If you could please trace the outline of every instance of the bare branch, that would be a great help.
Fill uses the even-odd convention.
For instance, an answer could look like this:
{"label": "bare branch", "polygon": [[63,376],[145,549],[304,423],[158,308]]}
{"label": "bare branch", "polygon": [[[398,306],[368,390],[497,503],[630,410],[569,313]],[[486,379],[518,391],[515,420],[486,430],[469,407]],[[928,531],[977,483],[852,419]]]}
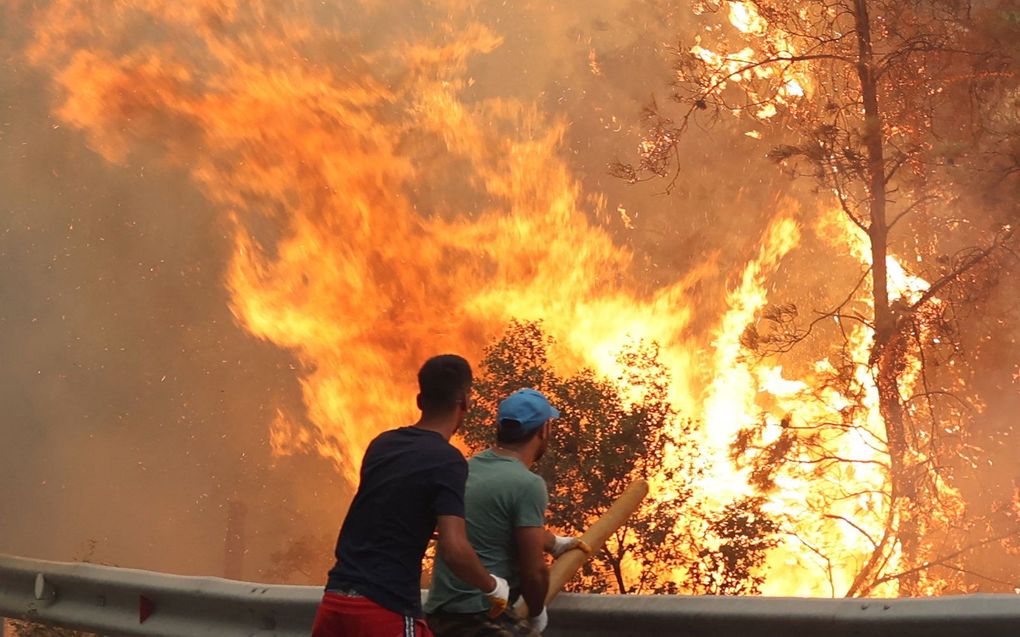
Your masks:
{"label": "bare branch", "polygon": [[944,288],[956,281],[964,274],[983,262],[1005,243],[1013,235],[1014,231],[1011,227],[1005,234],[985,248],[965,257],[955,269],[942,277],[928,288],[916,302],[909,306],[909,315],[915,314],[919,308],[932,299]]}
{"label": "bare branch", "polygon": [[796,63],[825,59],[836,60],[852,65],[856,63],[852,60],[835,54],[815,54],[811,55],[796,55],[772,57],[753,62],[735,58],[722,58],[727,62],[747,63],[744,66],[717,79],[701,92],[702,99],[718,90],[721,86],[735,77],[758,68],[779,64],[784,64],[788,67]]}
{"label": "bare branch", "polygon": [[1004,540],[1010,537],[1020,535],[1020,527],[1014,527],[1008,532],[995,536],[982,539],[967,545],[962,548],[933,561],[927,561],[917,566],[878,578],[873,584],[872,588],[886,582],[902,578],[908,575],[924,571],[934,566],[944,566],[956,558],[969,552],[990,544]]}
{"label": "bare branch", "polygon": [[879,546],[877,541],[865,530],[860,526],[851,520],[841,515],[827,514],[824,517],[828,519],[832,519],[844,522],[845,523],[853,528],[863,535],[876,550]]}
{"label": "bare branch", "polygon": [[805,540],[797,534],[791,532],[790,534],[800,542],[804,546],[824,560],[826,564],[827,573],[831,594],[835,598],[835,586],[832,562],[822,551]]}
{"label": "bare branch", "polygon": [[898,214],[887,226],[887,230],[891,231],[898,222],[908,214],[924,203],[938,199],[935,195],[926,195],[919,198],[909,206]]}

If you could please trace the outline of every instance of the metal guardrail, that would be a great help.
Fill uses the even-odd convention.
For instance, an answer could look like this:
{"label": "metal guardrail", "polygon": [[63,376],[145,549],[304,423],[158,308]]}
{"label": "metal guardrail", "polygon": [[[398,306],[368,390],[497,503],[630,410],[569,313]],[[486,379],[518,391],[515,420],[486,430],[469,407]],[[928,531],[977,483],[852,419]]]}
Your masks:
{"label": "metal guardrail", "polygon": [[322,589],[313,587],[252,584],[209,577],[190,577],[80,563],[64,563],[0,556],[0,616],[113,635],[141,635],[157,637],[221,637],[231,635],[274,636],[308,636]]}
{"label": "metal guardrail", "polygon": [[692,637],[1003,637],[1020,635],[1020,597],[1011,595],[971,595],[934,598],[897,599],[813,599],[801,598],[565,595],[557,598],[550,610],[550,626],[556,625],[557,631],[546,633],[551,637],[573,637],[603,635],[680,635]]}
{"label": "metal guardrail", "polygon": [[[0,616],[113,635],[138,635],[158,637],[307,636],[321,595],[321,588],[246,583],[208,577],[191,577],[78,563],[60,563],[0,555]],[[593,595],[563,594],[550,607],[550,627],[545,637],[575,637],[672,635],[726,637],[851,637],[956,637],[1020,635],[1020,595],[975,595],[918,599],[836,599]]]}

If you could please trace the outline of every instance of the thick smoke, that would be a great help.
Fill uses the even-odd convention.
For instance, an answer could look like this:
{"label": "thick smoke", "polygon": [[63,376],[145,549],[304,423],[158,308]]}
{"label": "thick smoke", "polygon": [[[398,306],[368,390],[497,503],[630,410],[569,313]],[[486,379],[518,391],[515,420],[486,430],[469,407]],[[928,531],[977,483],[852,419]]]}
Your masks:
{"label": "thick smoke", "polygon": [[0,73],[0,160],[4,215],[0,223],[0,335],[4,364],[0,370],[0,403],[4,410],[0,451],[0,552],[58,560],[82,559],[182,573],[223,574],[227,503],[235,499],[248,505],[246,576],[254,578],[289,530],[305,525],[307,512],[325,504],[338,511],[346,501],[345,487],[327,463],[314,457],[273,465],[267,445],[268,427],[278,408],[302,413],[293,360],[286,352],[247,337],[235,324],[221,280],[232,244],[220,213],[195,191],[183,174],[142,158],[111,166],[49,112],[54,100],[51,79],[25,63],[20,51],[27,34],[23,20],[0,20],[3,64]]}
{"label": "thick smoke", "polygon": [[[0,72],[0,180],[5,215],[0,224],[0,340],[6,364],[0,372],[0,404],[6,408],[0,452],[0,551],[53,559],[82,559],[175,572],[221,574],[228,502],[247,504],[245,576],[257,580],[290,538],[333,536],[349,489],[333,465],[312,452],[274,460],[269,453],[269,428],[279,411],[301,426],[305,413],[299,381],[305,371],[293,355],[247,334],[233,317],[223,279],[235,245],[226,215],[189,179],[186,166],[167,166],[156,148],[136,148],[119,163],[110,163],[91,148],[86,134],[69,128],[53,112],[61,97],[56,79],[24,59],[35,9],[13,5],[0,23],[3,64]],[[509,97],[537,105],[549,119],[568,122],[563,152],[589,197],[604,196],[604,204],[588,206],[592,223],[608,229],[615,243],[635,251],[634,280],[652,290],[699,270],[693,289],[698,304],[690,330],[708,330],[740,265],[750,259],[768,221],[787,198],[809,211],[819,200],[776,171],[763,157],[767,147],[735,123],[720,122],[710,130],[694,130],[675,187],[667,194],[664,181],[631,186],[607,175],[607,162],[632,158],[641,134],[639,111],[651,100],[668,101],[669,49],[688,28],[688,9],[650,0],[621,3],[604,0],[577,5],[522,2],[347,3],[311,16],[344,36],[308,47],[355,47],[371,54],[477,21],[504,39],[491,53],[473,57],[467,66],[476,98]],[[841,289],[829,289],[833,266],[852,271],[851,263],[834,263],[821,242],[796,252],[776,278],[777,296],[824,308]],[[1014,322],[974,346],[987,354],[989,410],[979,426],[990,446],[1003,437],[1017,402],[1008,398],[1011,359],[1002,352],[1016,352]],[[440,213],[481,195],[451,171],[414,194],[422,207]],[[975,500],[1010,497],[1009,473],[1019,474],[1009,453],[998,453],[993,484],[974,485]],[[273,237],[283,229],[267,214],[263,233]]]}

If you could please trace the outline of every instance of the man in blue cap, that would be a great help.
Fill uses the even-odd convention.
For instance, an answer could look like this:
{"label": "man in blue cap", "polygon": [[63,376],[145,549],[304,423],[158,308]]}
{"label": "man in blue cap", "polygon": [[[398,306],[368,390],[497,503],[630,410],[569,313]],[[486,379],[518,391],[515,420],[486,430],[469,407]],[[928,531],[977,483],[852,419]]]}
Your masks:
{"label": "man in blue cap", "polygon": [[587,549],[578,539],[555,536],[544,528],[548,495],[544,480],[529,470],[547,449],[551,438],[552,421],[560,415],[543,394],[533,389],[522,389],[508,396],[499,406],[496,425],[496,445],[468,460],[469,473],[465,491],[465,516],[468,538],[486,569],[509,582],[512,597],[523,596],[531,617],[519,618],[510,610],[495,612],[483,594],[456,577],[441,556],[436,558],[431,588],[425,608],[429,626],[437,637],[521,637],[539,635],[548,622],[544,605],[550,581],[543,551],[557,556],[573,548]]}

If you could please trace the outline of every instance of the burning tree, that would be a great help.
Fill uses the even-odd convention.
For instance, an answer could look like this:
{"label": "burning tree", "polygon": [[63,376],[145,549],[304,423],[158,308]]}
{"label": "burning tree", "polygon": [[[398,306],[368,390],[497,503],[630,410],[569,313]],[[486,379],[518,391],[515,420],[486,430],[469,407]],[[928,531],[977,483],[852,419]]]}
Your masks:
{"label": "burning tree", "polygon": [[[827,333],[841,343],[800,393],[826,406],[806,419],[796,414],[775,426],[745,431],[736,442],[733,459],[746,465],[760,490],[774,489],[777,475],[868,470],[882,474],[884,485],[867,494],[832,491],[812,505],[823,512],[837,499],[858,499],[858,514],[827,515],[865,540],[868,551],[844,594],[867,595],[884,583],[895,583],[901,595],[942,591],[962,569],[958,560],[967,549],[962,497],[950,484],[966,447],[966,421],[978,402],[966,392],[968,370],[958,342],[968,314],[993,290],[1002,260],[1011,252],[1017,215],[1015,192],[1017,126],[1015,64],[989,36],[1017,30],[1015,16],[993,2],[978,6],[954,0],[806,0],[799,2],[706,0],[696,11],[714,21],[725,12],[734,31],[715,24],[677,51],[674,97],[681,110],[676,116],[655,105],[646,110],[650,132],[637,165],[614,164],[613,173],[626,179],[678,178],[684,133],[693,122],[734,112],[754,125],[751,136],[782,140],[768,155],[794,175],[810,177],[829,193],[851,239],[843,246],[864,265],[835,306],[804,323],[794,305],[770,307],[746,333],[742,344],[757,355],[783,354],[798,344]],[[997,196],[997,219],[981,228],[965,208],[966,190],[979,184]],[[881,458],[862,460],[833,451],[850,440]],[[895,257],[913,257],[916,272],[909,272]],[[947,567],[938,579],[924,579],[933,566]],[[865,513],[881,517],[878,526],[862,522]]]}
{"label": "burning tree", "polygon": [[475,386],[476,402],[463,431],[464,441],[477,452],[493,443],[495,414],[500,399],[522,387],[534,387],[546,393],[562,414],[553,429],[554,441],[536,468],[550,487],[551,526],[569,534],[579,534],[637,477],[649,479],[659,493],[611,537],[604,549],[584,567],[582,577],[572,588],[589,592],[650,593],[700,592],[705,593],[757,592],[755,578],[776,528],[754,501],[735,502],[718,518],[704,518],[691,508],[691,482],[699,469],[689,421],[684,420],[669,401],[669,375],[658,359],[658,350],[653,344],[637,344],[619,356],[620,377],[607,381],[586,368],[569,377],[555,372],[548,355],[555,342],[538,323],[512,321],[501,339],[487,348]]}
{"label": "burning tree", "polygon": [[703,537],[691,534],[690,543],[696,550],[695,558],[688,567],[691,588],[700,593],[719,595],[742,595],[759,593],[759,587],[765,582],[765,573],[761,567],[767,552],[778,544],[778,535],[780,528],[776,521],[764,513],[765,498],[749,497],[727,505],[721,513],[708,520],[707,526],[708,536],[719,539],[713,546],[706,546]]}

